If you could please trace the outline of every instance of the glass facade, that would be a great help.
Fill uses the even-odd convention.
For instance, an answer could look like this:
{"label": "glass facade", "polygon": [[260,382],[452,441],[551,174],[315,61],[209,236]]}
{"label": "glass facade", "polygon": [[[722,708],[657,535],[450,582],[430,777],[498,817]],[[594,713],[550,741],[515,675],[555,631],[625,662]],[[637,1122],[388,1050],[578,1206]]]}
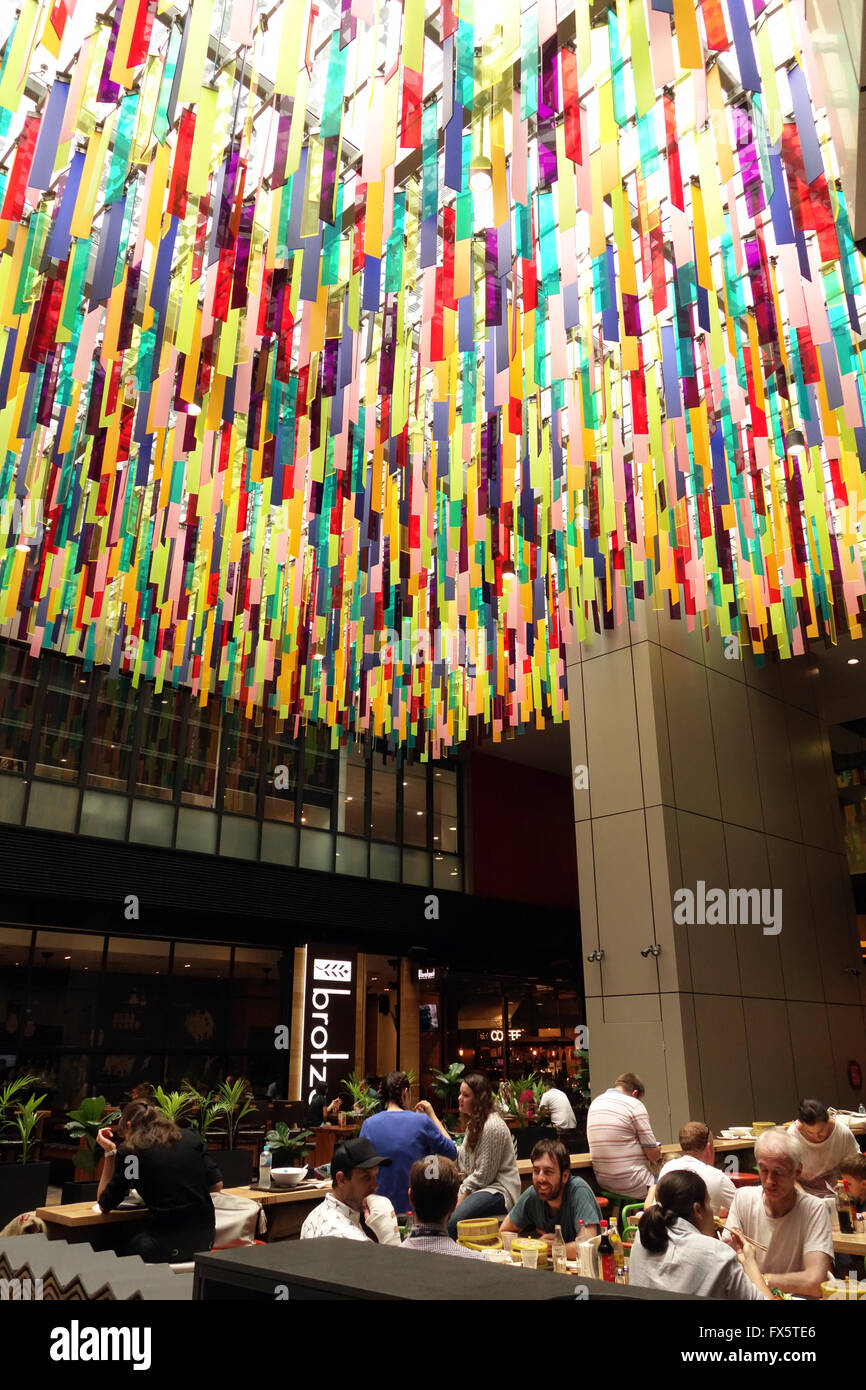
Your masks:
{"label": "glass facade", "polygon": [[34,659],[23,647],[0,643],[0,821],[161,847],[461,891],[463,882],[460,770],[457,763],[402,763],[381,750],[334,750],[324,725],[298,729],[263,710],[250,720],[239,710],[224,711],[216,699],[202,704],[187,690],[139,685],[101,669],[86,673],[78,661],[53,654]]}
{"label": "glass facade", "polygon": [[207,1090],[228,1075],[247,1077],[260,1095],[275,1078],[274,1028],[281,1022],[281,950],[209,943],[112,937],[86,933],[0,926],[0,1067],[39,1072],[49,1088],[52,1110],[74,1108],[84,1094],[104,1094],[111,1103],[121,1103],[131,1087],[144,1080],[173,1090],[186,1079]]}

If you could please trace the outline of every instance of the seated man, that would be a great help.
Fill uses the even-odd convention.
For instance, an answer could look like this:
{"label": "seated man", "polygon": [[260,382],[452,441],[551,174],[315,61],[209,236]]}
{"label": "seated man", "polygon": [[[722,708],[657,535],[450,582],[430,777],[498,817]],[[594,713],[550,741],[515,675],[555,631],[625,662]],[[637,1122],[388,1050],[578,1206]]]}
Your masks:
{"label": "seated man", "polygon": [[409,1196],[411,1209],[414,1214],[414,1223],[403,1244],[403,1249],[483,1260],[483,1254],[459,1246],[448,1234],[447,1223],[456,1206],[462,1178],[456,1163],[444,1156],[434,1154],[414,1161],[410,1171]]}
{"label": "seated man", "polygon": [[532,1172],[532,1186],[523,1193],[501,1226],[501,1232],[537,1236],[552,1246],[557,1224],[561,1227],[568,1259],[576,1259],[576,1241],[579,1221],[584,1221],[584,1234],[589,1238],[596,1234],[601,1218],[600,1210],[592,1190],[584,1180],[571,1174],[569,1156],[563,1144],[558,1140],[542,1139],[536,1143],[531,1152]]}
{"label": "seated man", "polygon": [[860,1152],[845,1159],[840,1163],[840,1177],[847,1182],[848,1192],[852,1200],[856,1213],[866,1212],[866,1154]]}
{"label": "seated man", "polygon": [[304,1123],[308,1127],[318,1127],[325,1123],[336,1122],[342,1103],[338,1097],[329,1103],[324,1083],[318,1082],[310,1098],[307,1112]]}
{"label": "seated man", "polygon": [[616,1080],[613,1086],[593,1100],[589,1108],[587,1120],[587,1136],[594,1172],[601,1188],[634,1201],[643,1201],[654,1179],[649,1165],[660,1161],[661,1149],[652,1131],[647,1111],[642,1101],[645,1091],[642,1081],[634,1073],[623,1073]]}
{"label": "seated man", "polygon": [[333,1237],[371,1241],[382,1244],[399,1245],[400,1239],[395,1213],[390,1200],[375,1195],[379,1165],[390,1165],[391,1159],[377,1155],[371,1142],[361,1137],[337,1144],[330,1166],[333,1189],[306,1218],[301,1229],[300,1238]]}
{"label": "seated man", "polygon": [[[704,1122],[689,1122],[680,1129],[678,1137],[682,1154],[667,1161],[661,1170],[659,1177],[672,1171],[687,1170],[697,1173],[705,1182],[714,1215],[728,1214],[736,1195],[737,1189],[727,1174],[714,1166],[715,1149],[712,1131]],[[655,1185],[649,1191],[644,1207],[651,1205],[655,1199]]]}
{"label": "seated man", "polygon": [[548,1119],[557,1129],[571,1132],[576,1129],[576,1119],[571,1105],[565,1093],[551,1085],[544,1093],[539,1104],[539,1122],[543,1122]]}
{"label": "seated man", "polygon": [[818,1100],[801,1100],[797,1120],[792,1128],[803,1145],[803,1169],[800,1181],[804,1190],[814,1196],[823,1197],[833,1195],[840,1172],[841,1161],[859,1153],[857,1140],[845,1124],[830,1117],[826,1106]]}
{"label": "seated man", "polygon": [[[834,1252],[829,1213],[825,1202],[804,1192],[797,1186],[802,1173],[802,1145],[794,1131],[775,1128],[762,1132],[754,1146],[761,1186],[738,1189],[727,1222],[727,1230],[740,1232],[748,1241],[756,1243],[757,1263],[769,1287],[797,1295],[821,1298],[821,1286],[832,1269]],[[758,1242],[766,1249],[757,1248]]]}

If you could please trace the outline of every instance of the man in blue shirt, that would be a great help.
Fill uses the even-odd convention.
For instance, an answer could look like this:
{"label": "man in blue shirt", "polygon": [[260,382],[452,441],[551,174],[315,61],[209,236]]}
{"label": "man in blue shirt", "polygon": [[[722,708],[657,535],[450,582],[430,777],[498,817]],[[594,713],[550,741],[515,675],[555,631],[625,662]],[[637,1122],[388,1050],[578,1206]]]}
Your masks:
{"label": "man in blue shirt", "polygon": [[391,1167],[380,1172],[378,1193],[391,1201],[397,1214],[407,1210],[411,1168],[416,1161],[434,1154],[455,1160],[457,1155],[455,1144],[436,1116],[429,1102],[420,1101],[415,1111],[408,1109],[410,1090],[405,1073],[390,1072],[382,1084],[381,1095],[385,1109],[365,1120],[360,1135],[372,1143],[377,1151],[391,1160]]}
{"label": "man in blue shirt", "polygon": [[584,1221],[584,1234],[588,1239],[597,1233],[601,1215],[595,1196],[587,1183],[571,1173],[569,1156],[562,1142],[542,1138],[531,1151],[532,1186],[523,1193],[501,1226],[501,1232],[536,1236],[552,1245],[557,1224],[561,1227],[568,1259],[576,1259],[576,1241],[579,1221]]}

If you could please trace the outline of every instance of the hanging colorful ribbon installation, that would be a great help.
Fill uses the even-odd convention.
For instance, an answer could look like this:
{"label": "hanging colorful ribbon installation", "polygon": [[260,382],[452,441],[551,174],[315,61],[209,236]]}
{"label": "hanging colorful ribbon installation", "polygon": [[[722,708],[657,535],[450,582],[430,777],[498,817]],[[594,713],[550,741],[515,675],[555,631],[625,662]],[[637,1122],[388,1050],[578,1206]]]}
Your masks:
{"label": "hanging colorful ribbon installation", "polygon": [[450,0],[426,17],[424,0],[119,0],[101,16],[92,0],[23,1],[18,18],[0,17],[0,565],[0,618],[5,636],[131,673],[297,720],[327,721],[335,741],[369,733],[437,755],[479,726],[493,733],[566,714],[565,645],[626,618],[638,600],[785,657],[812,640],[861,631],[866,379],[859,344],[865,289],[825,115],[813,106],[810,40],[788,0],[618,0],[594,29],[586,3]]}

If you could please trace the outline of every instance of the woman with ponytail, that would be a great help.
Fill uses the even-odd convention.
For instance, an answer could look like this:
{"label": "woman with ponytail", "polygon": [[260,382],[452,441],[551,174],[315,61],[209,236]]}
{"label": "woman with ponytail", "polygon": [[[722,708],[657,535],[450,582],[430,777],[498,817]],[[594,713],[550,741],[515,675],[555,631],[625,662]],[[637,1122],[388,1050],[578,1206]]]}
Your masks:
{"label": "woman with ponytail", "polygon": [[703,1178],[692,1170],[676,1170],[661,1177],[656,1190],[656,1201],[644,1211],[633,1246],[629,1271],[630,1285],[692,1295],[734,1300],[768,1299],[772,1296],[758,1268],[753,1247],[737,1233],[729,1233],[732,1237],[730,1246],[717,1238],[712,1207]]}
{"label": "woman with ponytail", "polygon": [[123,1253],[140,1255],[147,1263],[187,1262],[195,1252],[210,1249],[214,1241],[215,1219],[211,1192],[222,1190],[221,1173],[196,1130],[181,1129],[158,1109],[151,1099],[132,1100],[124,1109],[115,1131],[103,1127],[96,1138],[105,1155],[96,1201],[105,1213],[120,1205],[132,1187],[138,1192],[150,1212],[147,1226],[135,1234]]}

